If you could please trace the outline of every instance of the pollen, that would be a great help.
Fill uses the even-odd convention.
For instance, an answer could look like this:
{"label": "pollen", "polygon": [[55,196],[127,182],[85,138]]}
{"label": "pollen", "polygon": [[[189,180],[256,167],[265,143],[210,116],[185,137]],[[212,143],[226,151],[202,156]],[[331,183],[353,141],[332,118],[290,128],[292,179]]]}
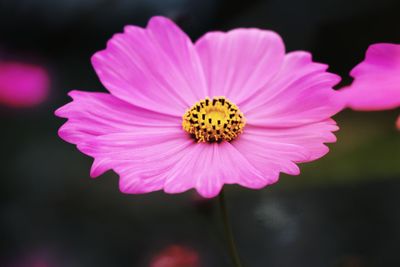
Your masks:
{"label": "pollen", "polygon": [[208,143],[227,141],[231,141],[238,137],[238,135],[242,133],[245,125],[245,119],[243,114],[237,106],[224,97],[215,97],[212,99],[206,98],[197,102],[189,109],[186,112],[183,116],[183,120],[182,125],[184,130],[190,134],[198,142],[210,142]]}

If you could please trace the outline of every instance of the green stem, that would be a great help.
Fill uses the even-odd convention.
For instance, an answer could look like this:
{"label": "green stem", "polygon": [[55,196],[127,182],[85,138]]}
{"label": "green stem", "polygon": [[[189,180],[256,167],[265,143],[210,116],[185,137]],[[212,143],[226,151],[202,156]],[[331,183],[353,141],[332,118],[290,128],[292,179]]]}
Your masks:
{"label": "green stem", "polygon": [[218,197],[220,209],[221,214],[223,222],[225,235],[227,243],[228,243],[229,249],[230,254],[235,267],[242,267],[242,266],[238,252],[235,243],[231,226],[229,220],[229,218],[225,200],[224,192],[223,188]]}

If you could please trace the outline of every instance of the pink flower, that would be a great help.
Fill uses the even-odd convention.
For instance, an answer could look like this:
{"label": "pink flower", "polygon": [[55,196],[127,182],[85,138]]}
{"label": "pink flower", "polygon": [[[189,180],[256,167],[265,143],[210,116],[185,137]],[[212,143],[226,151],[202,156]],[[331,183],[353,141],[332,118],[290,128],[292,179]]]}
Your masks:
{"label": "pink flower", "polygon": [[49,78],[47,72],[42,67],[16,62],[0,62],[0,104],[2,104],[11,107],[30,107],[38,105],[46,99],[49,89]]}
{"label": "pink flower", "polygon": [[95,158],[90,175],[96,177],[111,169],[120,175],[120,190],[125,193],[145,193],[163,189],[166,193],[179,193],[194,188],[204,197],[215,197],[224,184],[238,184],[248,188],[259,189],[276,182],[281,172],[297,176],[300,172],[296,163],[314,161],[329,152],[324,143],[336,141],[333,132],[339,128],[330,117],[341,109],[334,100],[335,91],[331,88],[340,80],[338,76],[326,72],[327,65],[312,62],[310,53],[299,51],[286,54],[282,39],[274,32],[256,29],[237,29],[227,32],[209,32],[194,43],[171,21],[162,17],[153,17],[145,29],[127,25],[123,34],[116,34],[108,43],[106,49],[95,54],[91,61],[101,81],[111,94],[70,91],[73,101],[57,110],[55,115],[69,119],[59,130],[60,138],[77,145],[80,151]]}
{"label": "pink flower", "polygon": [[34,255],[29,257],[23,258],[19,258],[7,264],[5,264],[5,266],[10,267],[47,267],[52,266],[52,265],[48,259],[42,256],[36,255]]}
{"label": "pink flower", "polygon": [[351,71],[350,75],[355,79],[350,86],[339,91],[338,98],[345,106],[357,110],[367,111],[370,110],[379,110],[392,109],[400,106],[400,45],[392,44],[374,44],[368,48],[365,59]]}
{"label": "pink flower", "polygon": [[177,245],[173,245],[168,247],[153,258],[149,266],[152,267],[199,267],[200,263],[198,254],[194,251],[190,249]]}

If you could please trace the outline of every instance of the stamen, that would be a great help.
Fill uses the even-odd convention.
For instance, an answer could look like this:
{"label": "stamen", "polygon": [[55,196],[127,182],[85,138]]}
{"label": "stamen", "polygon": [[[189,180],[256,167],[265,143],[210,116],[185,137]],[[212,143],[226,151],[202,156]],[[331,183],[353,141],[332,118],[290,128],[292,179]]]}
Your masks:
{"label": "stamen", "polygon": [[244,131],[245,120],[243,114],[237,106],[224,97],[214,97],[211,102],[210,98],[206,98],[197,102],[189,109],[188,109],[184,115],[182,124],[183,128],[186,132],[190,133],[197,142],[214,142],[231,141]]}

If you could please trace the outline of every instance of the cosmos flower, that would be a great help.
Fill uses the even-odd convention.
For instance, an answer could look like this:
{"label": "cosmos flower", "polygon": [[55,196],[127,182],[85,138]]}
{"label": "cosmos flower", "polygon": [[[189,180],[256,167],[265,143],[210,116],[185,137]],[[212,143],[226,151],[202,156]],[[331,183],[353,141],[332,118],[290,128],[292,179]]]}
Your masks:
{"label": "cosmos flower", "polygon": [[12,107],[30,107],[35,106],[43,102],[47,97],[49,89],[49,76],[45,69],[39,66],[27,64],[19,62],[0,62],[0,104]]}
{"label": "cosmos flower", "polygon": [[73,101],[57,110],[56,115],[69,120],[59,129],[59,136],[68,142],[75,144],[80,151],[95,158],[91,170],[91,177],[97,177],[112,168],[120,177],[120,190],[125,193],[145,193],[163,189],[166,193],[179,193],[194,188],[204,197],[217,196],[224,184],[238,184],[248,188],[259,189],[276,182],[281,172],[297,176],[300,171],[296,163],[314,161],[329,151],[324,143],[336,141],[333,132],[339,128],[330,117],[341,109],[334,100],[335,91],[331,88],[341,79],[337,76],[326,72],[327,65],[312,62],[310,53],[299,51],[286,54],[282,39],[274,32],[257,29],[237,29],[227,32],[209,32],[194,43],[169,18],[153,17],[145,28],[126,26],[123,33],[114,35],[107,45],[106,49],[95,54],[91,61],[102,83],[110,93],[101,93],[74,91],[69,93]]}
{"label": "cosmos flower", "polygon": [[394,44],[387,44],[383,43],[371,45],[367,50],[365,59],[352,70],[350,74],[354,79],[353,83],[350,86],[339,91],[338,98],[345,106],[355,110],[367,111],[391,109],[396,108],[400,106],[400,45]]}
{"label": "cosmos flower", "polygon": [[200,267],[200,262],[198,253],[188,248],[182,246],[176,245],[171,245],[163,250],[154,257],[151,261],[149,266],[152,267]]}

